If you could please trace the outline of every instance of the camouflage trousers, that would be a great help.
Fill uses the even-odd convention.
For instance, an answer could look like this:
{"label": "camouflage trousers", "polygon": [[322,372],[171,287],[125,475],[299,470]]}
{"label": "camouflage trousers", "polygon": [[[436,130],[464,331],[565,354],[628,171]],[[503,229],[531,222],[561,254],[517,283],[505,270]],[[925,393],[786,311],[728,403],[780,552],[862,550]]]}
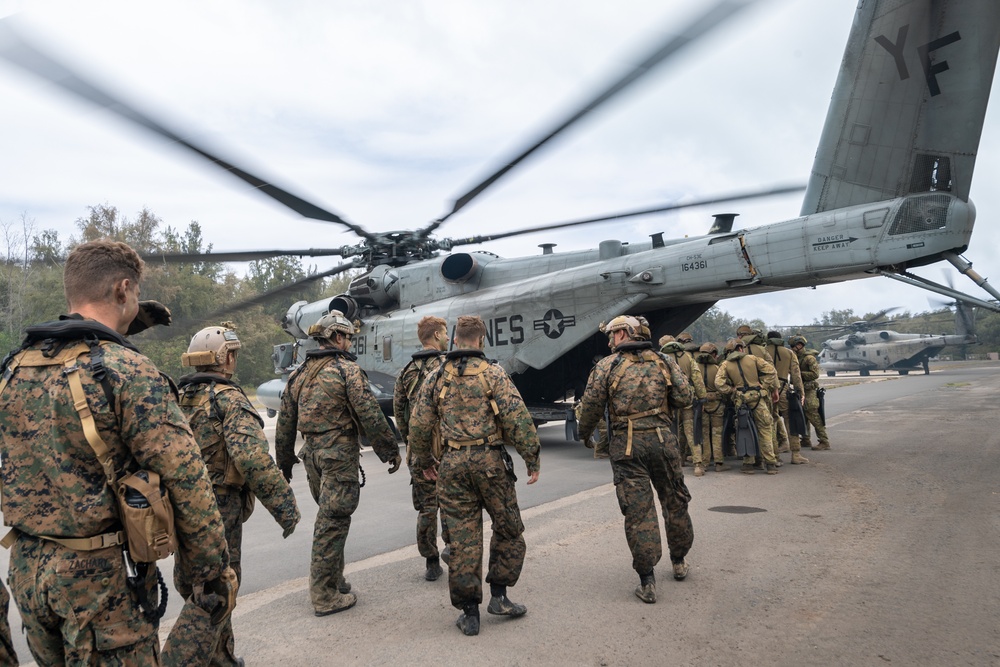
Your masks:
{"label": "camouflage trousers", "polygon": [[[744,403],[751,407],[752,414],[758,433],[758,443],[761,457],[767,463],[775,464],[776,460],[773,444],[773,424],[770,400],[759,390],[753,390],[746,393],[737,393],[735,401],[737,409]],[[754,457],[743,457],[744,463],[754,463]]]}
{"label": "camouflage trousers", "polygon": [[815,429],[818,439],[820,445],[829,445],[829,439],[825,425],[823,424],[819,414],[819,399],[817,395],[816,388],[806,388],[805,395],[804,410],[807,422],[806,433],[801,439],[801,446],[810,446],[809,424]]}
{"label": "camouflage trousers", "polygon": [[779,402],[771,404],[772,430],[772,445],[776,457],[782,449],[787,449],[796,453],[800,448],[797,444],[793,446],[789,443],[788,414],[788,403],[787,396],[783,388],[779,393]]}
{"label": "camouflage trousers", "polygon": [[18,660],[13,645],[11,632],[8,618],[10,597],[5,586],[0,581],[0,665],[9,665],[14,666],[18,665]]}
{"label": "camouflage trousers", "polygon": [[702,461],[707,465],[713,458],[716,463],[722,463],[724,459],[723,444],[724,406],[719,402],[714,406],[706,402],[705,408],[714,409],[714,413],[703,409],[702,422]]}
{"label": "camouflage trousers", "polygon": [[[188,603],[172,628],[163,650],[163,665],[178,665],[206,664],[216,667],[232,667],[239,664],[236,656],[231,618],[227,618],[221,625],[212,625],[210,616],[190,603],[192,584],[183,574],[180,567],[174,567],[174,587]],[[216,499],[224,524],[231,566],[241,582],[241,548],[243,528],[242,519],[242,498],[239,492],[228,492],[224,489],[216,488]],[[210,661],[204,662],[206,656],[211,656]]]}
{"label": "camouflage trousers", "polygon": [[306,471],[311,494],[319,506],[314,527],[310,572],[310,594],[312,603],[316,611],[321,612],[330,610],[339,594],[338,585],[343,577],[344,563],[344,550],[351,522],[351,517],[360,501],[359,468],[357,444],[353,444],[354,451],[337,447],[309,450],[307,445],[300,454]]}
{"label": "camouflage trousers", "polygon": [[76,551],[53,542],[21,534],[11,548],[9,578],[11,592],[20,612],[30,651],[38,665],[87,666],[91,665],[135,667],[160,665],[157,626],[144,616],[137,600],[128,588],[121,546],[89,551]]}
{"label": "camouflage trousers", "polygon": [[[437,482],[428,480],[423,475],[423,471],[410,466],[412,506],[418,512],[416,534],[418,553],[425,558],[439,558],[439,553],[437,540],[438,506]],[[446,545],[450,542],[447,527],[442,515],[441,528],[441,536]]]}
{"label": "camouflage trousers", "polygon": [[[633,557],[633,568],[641,575],[651,572],[662,556],[659,524],[653,493],[658,497],[665,522],[667,542],[671,559],[683,559],[693,544],[693,525],[687,509],[691,497],[684,482],[680,456],[672,434],[664,433],[665,442],[661,443],[656,431],[633,431],[631,457],[612,460],[613,477],[620,509],[624,517],[624,525],[627,542]],[[615,434],[613,438],[625,440],[626,435]]]}
{"label": "camouflage trousers", "polygon": [[694,430],[694,417],[693,408],[689,407],[684,407],[677,412],[679,416],[677,434],[678,432],[679,448],[685,455],[690,454],[694,465],[698,465],[703,463],[703,453],[700,446],[695,445]]}
{"label": "camouflage trousers", "polygon": [[482,510],[486,510],[492,520],[487,583],[508,586],[514,586],[519,578],[526,552],[526,546],[523,536],[524,529],[517,501],[513,478],[505,468],[500,451],[494,449],[474,450],[470,448],[454,449],[446,447],[439,466],[438,495],[443,518],[450,532],[451,555],[448,569],[451,604],[459,609],[482,602],[483,521]]}

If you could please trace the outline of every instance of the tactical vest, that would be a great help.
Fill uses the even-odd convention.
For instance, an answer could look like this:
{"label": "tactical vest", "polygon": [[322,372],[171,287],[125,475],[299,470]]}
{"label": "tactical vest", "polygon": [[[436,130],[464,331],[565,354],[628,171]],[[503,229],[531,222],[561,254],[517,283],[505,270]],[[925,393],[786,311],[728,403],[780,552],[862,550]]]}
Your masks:
{"label": "tactical vest", "polygon": [[[103,365],[103,350],[112,342],[119,342],[89,324],[71,320],[52,327],[52,333],[61,337],[47,340],[47,346],[32,348],[31,328],[22,350],[4,360],[4,370],[0,385],[1,395],[18,367],[62,367],[61,373],[66,378],[72,403],[79,416],[84,435],[104,471],[106,482],[117,500],[123,530],[89,537],[68,538],[40,535],[34,537],[58,543],[72,550],[88,551],[126,544],[133,560],[138,563],[147,563],[165,558],[177,550],[172,504],[156,472],[144,470],[119,476],[110,450],[99,432],[80,379],[81,366],[78,362],[79,357],[89,353],[91,360],[89,370],[101,385],[112,411],[117,408],[111,384]],[[8,548],[15,542],[18,530],[12,528],[0,542],[0,546]],[[143,502],[135,503],[135,492],[142,496]],[[45,331],[43,325],[33,329]],[[127,348],[136,348],[126,342]]]}
{"label": "tactical vest", "polygon": [[[297,368],[289,377],[286,390],[291,392],[290,396],[295,403],[299,402],[301,391],[313,381],[326,367],[333,365],[340,377],[344,387],[344,397],[337,396],[327,391],[327,395],[336,402],[343,401],[343,406],[354,429],[355,433],[344,433],[345,437],[352,437],[363,432],[360,421],[346,393],[347,389],[347,381],[343,370],[336,361],[338,357],[343,357],[348,360],[355,361],[356,357],[348,352],[337,349],[310,350],[306,356],[306,362]],[[298,419],[298,430],[304,433],[321,432],[329,425],[325,422],[321,423],[309,423],[300,411]],[[303,376],[300,381],[299,375]]]}
{"label": "tactical vest", "polygon": [[[669,368],[661,355],[651,349],[642,349],[633,351],[627,355],[621,352],[609,371],[607,382],[607,394],[609,398],[609,413],[611,417],[612,424],[627,424],[627,435],[625,455],[631,456],[633,440],[633,433],[638,430],[655,430],[661,443],[665,441],[659,426],[648,429],[638,429],[634,427],[634,422],[645,417],[660,415],[665,422],[665,426],[669,426],[669,395],[672,384]],[[662,404],[655,408],[638,413],[623,415],[617,414],[611,399],[615,393],[628,368],[637,363],[649,363],[654,362],[662,374],[665,384]],[[633,359],[633,354],[638,356],[640,362]]]}
{"label": "tactical vest", "polygon": [[[410,366],[416,366],[418,373],[404,390],[407,400],[405,401],[403,418],[408,425],[412,413],[412,406],[417,397],[420,388],[428,375],[428,366],[431,359],[440,360],[437,354],[412,359],[400,375],[404,375]],[[442,443],[439,423],[433,428],[431,446],[432,454],[436,459],[440,459],[442,452]],[[406,456],[408,464],[413,464],[413,459],[409,442],[406,442]]]}
{"label": "tactical vest", "polygon": [[479,438],[463,441],[443,440],[443,444],[453,449],[486,445],[503,445],[503,433],[499,408],[494,396],[494,392],[484,373],[490,364],[485,359],[474,357],[460,357],[458,361],[450,358],[442,364],[435,378],[436,403],[439,407],[449,392],[453,384],[463,384],[469,382],[479,382],[482,387],[492,412],[492,421],[493,429]]}
{"label": "tactical vest", "polygon": [[692,379],[692,358],[687,352],[681,351],[672,353],[678,365],[686,377],[690,380]]}
{"label": "tactical vest", "polygon": [[728,360],[726,373],[728,378],[735,388],[740,391],[757,390],[761,390],[757,367],[752,355],[747,354],[735,360],[732,359]]}
{"label": "tactical vest", "polygon": [[787,384],[789,376],[791,372],[792,360],[792,356],[793,352],[787,348],[773,345],[771,347],[771,354],[773,358],[773,363],[776,369],[779,381],[782,388]]}
{"label": "tactical vest", "polygon": [[[211,379],[182,385],[179,405],[193,427],[206,420],[209,425],[208,438],[204,438],[205,432],[199,428],[199,434],[203,436],[198,443],[213,486],[239,490],[245,485],[245,478],[231,457],[225,443],[224,428],[225,415],[221,413],[217,399],[218,395],[228,391],[243,392],[239,387],[224,380]],[[258,415],[259,424],[263,427],[263,422]],[[200,391],[207,385],[208,391]]]}

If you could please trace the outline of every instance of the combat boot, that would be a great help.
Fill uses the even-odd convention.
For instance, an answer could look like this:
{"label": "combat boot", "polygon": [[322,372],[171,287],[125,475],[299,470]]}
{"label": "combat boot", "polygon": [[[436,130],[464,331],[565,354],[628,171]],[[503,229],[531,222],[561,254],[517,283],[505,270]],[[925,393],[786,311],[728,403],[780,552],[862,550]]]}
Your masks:
{"label": "combat boot", "polygon": [[444,563],[448,567],[450,563],[450,556],[451,554],[450,545],[446,545],[440,554],[440,561]]}
{"label": "combat boot", "polygon": [[754,468],[753,464],[746,462],[742,464],[741,471],[744,474],[754,475]]}
{"label": "combat boot", "polygon": [[797,452],[793,452],[792,454],[790,463],[794,465],[797,464],[804,464],[809,463],[809,459],[802,456]]}
{"label": "combat boot", "polygon": [[315,616],[320,617],[327,616],[333,614],[349,609],[355,605],[357,601],[356,595],[351,593],[344,594],[339,592],[333,599],[333,603],[330,609],[320,610],[315,610]]}
{"label": "combat boot", "polygon": [[812,444],[808,441],[802,440],[804,441],[800,441],[800,448],[804,449],[807,448],[812,448]]}
{"label": "combat boot", "polygon": [[757,457],[752,465],[755,470],[765,470],[764,463],[763,459]]}
{"label": "combat boot", "polygon": [[640,575],[640,585],[635,589],[634,594],[645,603],[652,604],[656,602],[655,581],[654,571],[650,571],[647,575]]}
{"label": "combat boot", "polygon": [[776,455],[775,457],[775,461],[774,465],[779,468],[783,466],[783,462],[780,457],[780,456]]}
{"label": "combat boot", "polygon": [[777,453],[786,453],[790,451],[790,447],[787,443],[782,445],[777,449]]}
{"label": "combat boot", "polygon": [[689,566],[683,558],[682,560],[676,562],[672,561],[674,580],[680,581],[685,579],[689,572]]}
{"label": "combat boot", "polygon": [[714,468],[715,472],[719,472],[730,469],[729,468],[729,466],[722,462],[716,462]]}
{"label": "combat boot", "polygon": [[480,617],[478,605],[473,604],[465,606],[462,613],[456,621],[456,626],[467,636],[473,636],[478,635],[480,627]]}
{"label": "combat boot", "polygon": [[425,580],[430,581],[437,581],[443,573],[443,570],[437,557],[426,558],[426,563]]}
{"label": "combat boot", "polygon": [[814,451],[819,451],[830,450],[830,446],[829,442],[821,442],[814,447],[813,446]]}
{"label": "combat boot", "polygon": [[522,616],[528,611],[525,606],[514,602],[509,599],[506,594],[506,587],[491,584],[491,598],[487,610],[489,614],[507,616],[514,618]]}
{"label": "combat boot", "polygon": [[342,577],[339,581],[338,586],[338,590],[341,594],[345,594],[350,593],[352,589],[352,585]]}
{"label": "combat boot", "polygon": [[705,476],[705,469],[702,463],[697,463],[694,467],[693,475],[697,477]]}
{"label": "combat boot", "polygon": [[766,474],[770,475],[774,475],[778,474],[778,470],[776,465],[772,463],[766,463]]}

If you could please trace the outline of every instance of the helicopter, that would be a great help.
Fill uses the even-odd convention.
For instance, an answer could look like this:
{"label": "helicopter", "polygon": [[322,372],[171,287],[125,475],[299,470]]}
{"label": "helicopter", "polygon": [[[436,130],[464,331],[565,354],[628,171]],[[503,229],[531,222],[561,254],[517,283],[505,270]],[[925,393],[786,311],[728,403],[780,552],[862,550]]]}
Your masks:
{"label": "helicopter", "polygon": [[[714,205],[794,190],[783,187],[474,236],[438,237],[437,229],[532,154],[685,47],[741,12],[750,1],[724,0],[714,4],[572,114],[502,161],[500,167],[457,199],[446,213],[421,228],[375,233],[235,165],[112,96],[6,29],[0,43],[2,58],[163,137],[209,161],[302,216],[336,225],[360,237],[359,243],[322,248],[149,256],[150,262],[234,262],[282,256],[342,257],[340,265],[212,314],[208,319],[293,293],[305,284],[352,270],[362,271],[342,294],[316,302],[292,304],[281,324],[294,340],[274,348],[275,371],[285,378],[312,344],[306,334],[310,325],[332,309],[362,323],[352,349],[376,386],[390,396],[394,376],[418,347],[415,324],[425,315],[481,314],[486,323],[488,352],[509,372],[537,422],[572,418],[563,401],[581,392],[595,358],[608,352],[597,325],[623,313],[644,314],[655,337],[680,331],[722,299],[878,276],[905,281],[918,280],[908,269],[945,260],[1000,299],[964,258],[977,213],[968,196],[1000,43],[1000,6],[989,0],[968,1],[860,2],[798,218],[734,231],[735,215],[719,215],[706,235],[669,239],[657,232],[641,243],[608,238],[593,249],[558,253],[547,243],[539,255],[507,259],[490,252],[458,248],[507,237],[576,227],[698,205]],[[283,379],[260,386],[258,394],[270,410],[277,409]],[[939,293],[974,301],[973,297],[927,281]]]}
{"label": "helicopter", "polygon": [[959,300],[952,304],[955,308],[955,334],[901,333],[880,327],[888,323],[876,320],[890,311],[882,311],[872,318],[855,322],[844,328],[848,333],[824,341],[819,356],[820,367],[828,377],[835,377],[838,372],[857,372],[865,378],[873,371],[895,371],[904,376],[913,370],[922,368],[925,375],[930,373],[929,360],[948,346],[964,346],[976,344],[977,339],[974,333],[974,312]]}

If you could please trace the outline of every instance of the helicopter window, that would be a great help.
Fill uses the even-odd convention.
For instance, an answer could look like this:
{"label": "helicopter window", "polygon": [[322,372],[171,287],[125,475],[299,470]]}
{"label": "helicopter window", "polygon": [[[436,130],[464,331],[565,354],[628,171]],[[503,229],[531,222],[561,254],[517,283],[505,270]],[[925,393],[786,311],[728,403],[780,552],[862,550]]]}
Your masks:
{"label": "helicopter window", "polygon": [[950,157],[919,154],[915,159],[913,172],[911,178],[910,193],[943,191],[950,192],[952,188]]}
{"label": "helicopter window", "polygon": [[905,201],[900,207],[889,233],[895,235],[936,230],[946,227],[950,198],[945,195],[930,195],[919,197],[914,197]]}
{"label": "helicopter window", "polygon": [[392,357],[392,335],[388,336],[383,336],[383,347],[382,351],[383,361],[391,361]]}
{"label": "helicopter window", "polygon": [[866,211],[863,216],[864,228],[869,229],[877,228],[883,225],[889,211],[889,208],[882,208],[871,211]]}

